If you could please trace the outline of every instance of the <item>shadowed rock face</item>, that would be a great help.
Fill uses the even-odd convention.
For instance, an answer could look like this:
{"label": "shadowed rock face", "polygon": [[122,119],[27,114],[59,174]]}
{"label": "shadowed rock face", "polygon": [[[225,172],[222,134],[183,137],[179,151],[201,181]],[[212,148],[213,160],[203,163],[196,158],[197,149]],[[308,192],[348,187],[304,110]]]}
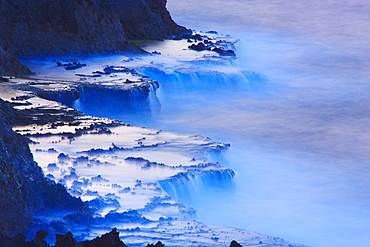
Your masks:
{"label": "shadowed rock face", "polygon": [[5,31],[0,34],[1,45],[4,49],[18,56],[41,55],[56,55],[72,53],[92,53],[111,52],[119,50],[123,50],[138,51],[139,50],[128,43],[125,35],[116,15],[109,14],[109,9],[106,4],[99,5],[97,1],[61,0],[50,1],[46,0],[35,1],[31,0],[3,0],[1,7],[2,19],[0,28]]}
{"label": "shadowed rock face", "polygon": [[128,39],[163,39],[168,35],[175,35],[190,31],[185,28],[177,25],[172,19],[169,13],[165,7],[167,0],[118,0],[112,1],[111,8],[112,11],[117,11],[121,23]]}
{"label": "shadowed rock face", "polygon": [[16,117],[16,112],[7,103],[0,99],[0,231],[8,235],[12,235],[18,232],[24,232],[28,230],[34,214],[49,210],[84,210],[88,207],[79,199],[72,197],[66,192],[65,188],[52,182],[44,177],[41,169],[34,161],[27,142],[25,138],[11,130],[10,126]]}
{"label": "shadowed rock face", "polygon": [[[56,239],[56,243],[53,247],[127,247],[119,238],[119,234],[115,227],[111,232],[105,234],[90,241],[77,242],[72,233],[70,232],[64,235],[57,234]],[[36,237],[31,241],[26,241],[25,235],[19,234],[12,238],[4,236],[0,232],[0,246],[13,247],[49,247],[51,246],[44,240],[48,234],[47,232],[41,230],[36,233]]]}
{"label": "shadowed rock face", "polygon": [[9,53],[0,48],[0,75],[27,75],[32,73],[29,68],[24,65],[22,65],[19,61],[14,55]]}
{"label": "shadowed rock face", "polygon": [[28,68],[20,64],[16,57],[25,57],[47,55],[70,55],[116,53],[118,52],[143,53],[142,49],[128,42],[131,39],[163,39],[169,35],[174,35],[190,31],[185,28],[177,25],[172,19],[165,6],[167,0],[43,0],[0,0],[0,75],[26,75],[32,73]]}
{"label": "shadowed rock face", "polygon": [[[16,57],[38,56],[45,55],[62,55],[112,53],[124,51],[138,53],[143,52],[140,48],[129,43],[127,39],[162,39],[168,36],[188,31],[174,23],[165,7],[166,0],[32,0],[0,0],[0,75],[26,75],[32,73],[27,67],[20,64]],[[88,208],[81,200],[71,197],[61,185],[55,184],[44,178],[41,170],[34,161],[25,138],[12,131],[10,127],[17,114],[7,103],[0,99],[0,232],[9,235],[19,232],[26,232],[34,214],[47,210],[70,209],[79,210]]]}
{"label": "shadowed rock face", "polygon": [[119,51],[142,52],[140,48],[128,43],[127,39],[162,39],[167,35],[178,34],[187,30],[174,23],[165,7],[166,0],[48,0],[0,0],[0,7],[1,18],[0,23],[0,47],[16,56],[45,55],[110,53]]}

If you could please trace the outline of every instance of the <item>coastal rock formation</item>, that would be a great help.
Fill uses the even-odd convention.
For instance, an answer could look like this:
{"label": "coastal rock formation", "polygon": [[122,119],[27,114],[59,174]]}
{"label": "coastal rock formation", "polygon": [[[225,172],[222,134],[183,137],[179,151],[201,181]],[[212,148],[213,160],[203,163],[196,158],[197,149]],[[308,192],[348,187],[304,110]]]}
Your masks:
{"label": "coastal rock formation", "polygon": [[[56,238],[56,242],[54,247],[97,247],[101,246],[108,247],[127,247],[119,238],[119,234],[115,228],[110,232],[108,233],[89,241],[78,242],[73,236],[72,232],[69,232],[63,235],[57,234]],[[26,241],[24,234],[19,234],[12,238],[4,236],[0,232],[0,246],[13,247],[51,247],[45,240],[48,233],[42,230],[41,230],[36,233],[36,237],[30,241]]]}
{"label": "coastal rock formation", "polygon": [[133,39],[155,39],[160,40],[172,35],[176,35],[190,31],[185,28],[176,24],[172,19],[165,6],[167,0],[116,0],[112,1],[96,0],[75,0],[71,1],[61,0],[50,1],[46,0],[35,1],[29,0],[0,0],[0,7],[1,18],[0,23],[0,67],[0,75],[27,75],[32,73],[26,66],[21,65],[16,57],[24,57],[48,55],[70,55],[115,53],[119,52],[144,53],[142,49],[127,41]]}
{"label": "coastal rock formation", "polygon": [[183,27],[176,24],[172,19],[169,13],[165,7],[167,0],[118,0],[112,1],[111,8],[112,11],[118,11],[118,17],[128,39],[163,39],[171,35],[177,35],[183,33],[190,33],[190,31]]}
{"label": "coastal rock formation", "polygon": [[165,7],[166,0],[117,0],[113,1],[95,0],[75,0],[71,1],[61,0],[50,1],[46,0],[35,1],[29,0],[2,0],[0,6],[1,19],[0,24],[0,47],[18,57],[40,55],[90,54],[103,53],[112,53],[124,51],[133,52],[143,52],[140,48],[128,42],[129,39],[162,39],[169,35],[174,35],[188,30],[183,27],[178,26],[171,18]]}
{"label": "coastal rock formation", "polygon": [[8,52],[7,52],[0,47],[0,76],[3,75],[28,75],[32,73],[30,69],[26,66],[21,64],[19,60],[12,54]]}
{"label": "coastal rock formation", "polygon": [[19,232],[26,232],[29,228],[32,221],[32,216],[38,213],[45,212],[49,210],[70,210],[74,211],[88,208],[81,200],[73,197],[68,194],[63,186],[57,184],[45,178],[40,167],[34,161],[26,139],[20,135],[11,130],[11,125],[16,119],[16,112],[7,103],[0,99],[0,232],[7,235],[13,235]]}

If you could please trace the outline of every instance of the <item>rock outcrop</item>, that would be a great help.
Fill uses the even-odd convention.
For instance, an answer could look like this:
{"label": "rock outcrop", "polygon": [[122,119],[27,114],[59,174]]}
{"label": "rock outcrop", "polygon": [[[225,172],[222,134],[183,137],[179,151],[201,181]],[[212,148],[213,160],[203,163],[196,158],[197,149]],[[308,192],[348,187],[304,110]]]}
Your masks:
{"label": "rock outcrop", "polygon": [[[70,232],[63,235],[57,234],[56,238],[56,242],[54,247],[127,247],[119,238],[119,234],[115,228],[110,232],[108,233],[89,241],[78,242],[73,236],[74,235]],[[44,240],[48,234],[47,232],[41,230],[37,232],[36,237],[32,240],[28,242],[23,234],[19,234],[12,238],[4,236],[0,232],[0,246],[13,247],[50,247],[50,245]]]}
{"label": "rock outcrop", "polygon": [[70,210],[74,211],[83,210],[87,210],[87,205],[80,200],[69,195],[63,186],[55,183],[45,178],[40,167],[34,161],[26,139],[12,130],[10,125],[17,119],[17,112],[7,103],[0,99],[0,232],[11,236],[19,232],[26,232],[29,228],[35,214],[52,210]]}
{"label": "rock outcrop", "polygon": [[43,55],[85,54],[104,53],[112,53],[120,51],[141,52],[140,48],[128,42],[129,39],[162,39],[169,35],[173,35],[188,31],[183,27],[178,26],[171,18],[165,7],[167,0],[56,0],[52,1],[46,0],[35,1],[31,0],[1,0],[0,5],[1,18],[0,23],[0,47],[18,57],[26,56]]}
{"label": "rock outcrop", "polygon": [[169,35],[176,35],[184,33],[190,33],[190,31],[183,27],[176,24],[172,19],[169,13],[165,7],[167,0],[118,0],[114,1],[110,1],[115,3],[115,6],[110,4],[112,11],[118,11],[118,14],[120,22],[128,39],[151,39],[158,40],[166,38]]}
{"label": "rock outcrop", "polygon": [[0,76],[3,75],[28,75],[32,73],[30,69],[26,66],[21,64],[19,60],[12,54],[8,52],[7,52],[0,47]]}

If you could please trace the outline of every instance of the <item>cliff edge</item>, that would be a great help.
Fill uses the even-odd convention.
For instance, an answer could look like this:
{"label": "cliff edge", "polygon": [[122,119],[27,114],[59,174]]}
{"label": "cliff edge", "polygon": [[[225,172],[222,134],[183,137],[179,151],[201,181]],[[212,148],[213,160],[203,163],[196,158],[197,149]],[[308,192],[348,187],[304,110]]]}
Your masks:
{"label": "cliff edge", "polygon": [[40,167],[34,161],[26,139],[11,129],[11,124],[15,122],[17,118],[17,113],[8,103],[0,99],[0,198],[0,232],[11,236],[19,232],[27,232],[33,219],[33,215],[50,210],[69,210],[73,211],[80,210],[85,210],[88,208],[81,200],[71,196],[67,193],[64,187],[45,178]]}
{"label": "cliff edge", "polygon": [[[20,69],[20,63],[8,57],[27,57],[49,55],[72,55],[126,52],[137,53],[143,52],[140,48],[128,42],[132,39],[154,39],[161,40],[171,35],[175,35],[189,31],[185,28],[178,25],[174,22],[166,8],[166,0],[56,0],[52,1],[46,0],[35,1],[31,0],[0,0],[0,11],[1,15],[0,22],[0,66],[0,75],[22,75],[31,73],[25,69]],[[7,64],[1,61],[8,61]]]}
{"label": "cliff edge", "polygon": [[[0,73],[0,80],[2,75],[27,75],[32,73],[30,69],[20,63],[18,58],[51,55],[80,55],[124,52],[139,53],[144,51],[127,41],[131,39],[163,39],[169,36],[187,32],[186,28],[177,25],[172,19],[166,8],[166,0],[38,0],[0,0]],[[26,232],[29,228],[34,214],[51,209],[59,209],[82,210],[87,208],[81,200],[71,197],[62,186],[54,183],[45,178],[40,168],[34,161],[26,139],[13,131],[11,127],[17,117],[17,112],[7,103],[0,99],[0,232],[9,235],[19,232]]]}

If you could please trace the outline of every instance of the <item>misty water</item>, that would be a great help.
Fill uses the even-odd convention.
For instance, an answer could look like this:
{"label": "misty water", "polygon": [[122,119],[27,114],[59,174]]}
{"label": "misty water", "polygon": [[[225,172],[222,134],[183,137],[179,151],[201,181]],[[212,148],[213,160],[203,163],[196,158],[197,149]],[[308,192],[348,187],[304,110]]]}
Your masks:
{"label": "misty water", "polygon": [[370,246],[370,186],[369,182],[370,170],[369,154],[370,142],[369,57],[370,3],[360,0],[341,3],[332,0],[318,1],[220,1],[168,0],[168,7],[174,19],[180,24],[202,31],[213,30],[229,34],[241,40],[236,46],[238,66],[256,72],[260,77],[234,82],[179,81],[174,87],[173,81],[161,81],[161,86],[157,93],[161,106],[161,111],[153,114],[152,119],[143,121],[140,125],[174,131],[202,134],[215,140],[231,143],[231,148],[226,154],[224,164],[236,171],[236,190],[228,193],[222,192],[204,195],[191,205],[197,209],[203,220],[214,223],[240,227],[314,246]]}
{"label": "misty water", "polygon": [[[211,73],[187,70],[174,73],[166,54],[173,52],[171,44],[166,41],[147,44],[143,48],[162,52],[161,56],[150,58],[157,64],[163,63],[162,71],[144,68],[138,71],[160,82],[156,95],[151,94],[150,109],[139,110],[129,114],[119,112],[120,108],[114,109],[114,103],[108,105],[108,112],[100,103],[98,97],[90,97],[94,103],[79,106],[86,114],[116,118],[134,125],[185,133],[200,134],[232,145],[223,157],[209,154],[209,158],[235,170],[235,188],[229,188],[199,191],[188,197],[183,195],[178,198],[197,210],[202,220],[209,223],[243,228],[311,246],[370,246],[370,124],[370,101],[369,97],[370,63],[369,57],[370,3],[359,0],[339,4],[332,0],[292,1],[272,0],[263,1],[251,0],[207,1],[183,0],[168,0],[168,8],[177,23],[200,31],[217,30],[240,40],[235,46],[237,58],[219,65],[197,62],[198,67],[219,72]],[[185,54],[179,54],[178,60],[182,60]]]}

